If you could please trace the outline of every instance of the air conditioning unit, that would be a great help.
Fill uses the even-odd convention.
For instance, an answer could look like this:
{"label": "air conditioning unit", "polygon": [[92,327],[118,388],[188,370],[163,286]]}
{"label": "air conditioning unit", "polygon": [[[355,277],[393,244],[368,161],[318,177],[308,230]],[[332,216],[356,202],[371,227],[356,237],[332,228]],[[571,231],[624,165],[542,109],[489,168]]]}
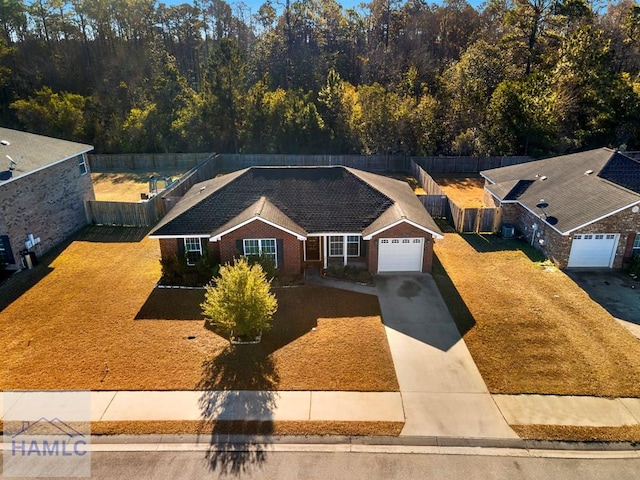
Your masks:
{"label": "air conditioning unit", "polygon": [[503,224],[501,228],[501,234],[503,238],[508,239],[513,239],[515,236],[515,228],[513,225],[509,224]]}

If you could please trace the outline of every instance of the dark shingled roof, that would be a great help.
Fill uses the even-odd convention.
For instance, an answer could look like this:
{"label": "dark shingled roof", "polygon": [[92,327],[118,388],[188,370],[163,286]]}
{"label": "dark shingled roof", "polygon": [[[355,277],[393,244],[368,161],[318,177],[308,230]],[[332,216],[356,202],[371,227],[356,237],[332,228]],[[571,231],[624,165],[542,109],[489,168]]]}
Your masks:
{"label": "dark shingled roof", "polygon": [[[18,178],[56,163],[93,150],[92,146],[29,133],[0,127],[0,140],[8,144],[0,144],[0,173],[12,175],[5,177],[1,175],[0,184]],[[13,171],[9,173],[9,161],[7,155],[17,162]]]}
{"label": "dark shingled roof", "polygon": [[[559,221],[553,226],[559,231],[566,234],[606,216],[640,202],[639,186],[640,172],[640,163],[610,149],[603,148],[594,150],[484,171],[480,173],[492,184],[484,187],[501,201],[516,201],[542,218],[554,217]],[[548,205],[543,212],[536,206],[543,200]]]}
{"label": "dark shingled roof", "polygon": [[[353,169],[335,166],[331,167],[254,167],[218,177],[195,185],[158,225],[152,232],[153,237],[189,236],[218,234],[250,218],[252,212],[256,216],[263,212],[269,216],[268,220],[302,235],[316,233],[361,233],[387,212],[397,212],[388,219],[387,225],[405,217],[439,235],[439,229],[406,183]],[[398,210],[398,204],[404,206]]]}

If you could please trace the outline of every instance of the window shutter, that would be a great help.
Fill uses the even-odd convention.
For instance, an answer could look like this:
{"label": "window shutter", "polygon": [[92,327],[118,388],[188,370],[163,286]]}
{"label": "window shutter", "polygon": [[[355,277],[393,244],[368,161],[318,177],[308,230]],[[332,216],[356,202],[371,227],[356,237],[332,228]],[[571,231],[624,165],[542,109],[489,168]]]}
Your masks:
{"label": "window shutter", "polygon": [[241,239],[237,240],[236,239],[236,243],[237,255],[238,257],[243,256],[244,256],[244,251],[243,240]]}
{"label": "window shutter", "polygon": [[13,255],[9,241],[9,237],[7,235],[3,235],[1,236],[0,237],[0,243],[3,245],[4,249],[4,256],[7,264],[14,264],[15,260]]}
{"label": "window shutter", "polygon": [[185,255],[185,240],[182,238],[178,239],[177,240],[178,243],[177,254],[179,258]]}
{"label": "window shutter", "polygon": [[360,245],[360,256],[363,257],[367,257],[367,251],[369,243],[369,241],[363,240],[362,241],[362,237],[361,236]]}
{"label": "window shutter", "polygon": [[282,269],[284,265],[283,244],[283,240],[281,239],[276,239],[276,253],[277,265],[278,269]]}
{"label": "window shutter", "polygon": [[209,242],[207,238],[201,238],[201,242],[202,254],[203,256],[207,256],[209,252],[209,245],[208,247]]}

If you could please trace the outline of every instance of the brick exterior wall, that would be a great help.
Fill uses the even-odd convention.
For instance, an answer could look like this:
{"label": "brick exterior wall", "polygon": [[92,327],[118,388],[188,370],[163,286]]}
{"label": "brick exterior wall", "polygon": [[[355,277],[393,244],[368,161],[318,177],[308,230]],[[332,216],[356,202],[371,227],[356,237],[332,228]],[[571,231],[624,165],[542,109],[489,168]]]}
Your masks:
{"label": "brick exterior wall", "polygon": [[368,243],[368,268],[371,273],[376,274],[378,269],[378,240],[381,238],[408,238],[425,237],[424,246],[422,272],[427,273],[431,272],[433,251],[433,239],[430,235],[419,229],[407,223],[403,222],[373,237]]}
{"label": "brick exterior wall", "polygon": [[222,237],[219,242],[220,259],[221,263],[231,262],[233,258],[238,256],[237,241],[247,239],[271,239],[282,240],[283,253],[282,255],[284,265],[278,265],[278,270],[288,275],[299,275],[302,271],[303,249],[303,243],[294,236],[285,232],[280,229],[267,224],[260,220],[256,220]]}
{"label": "brick exterior wall", "polygon": [[[503,204],[503,223],[512,223],[530,244],[534,234],[534,247],[542,252],[560,268],[567,268],[572,240],[574,234],[621,234],[612,268],[618,269],[622,268],[625,262],[629,260],[630,252],[629,244],[633,242],[636,232],[640,231],[640,213],[633,213],[631,207],[578,230],[567,236],[563,236],[540,220],[530,212],[518,204]],[[532,226],[536,222],[540,228],[534,233]],[[539,239],[544,240],[544,245],[540,244]]]}
{"label": "brick exterior wall", "polygon": [[[159,239],[160,250],[160,254],[162,258],[166,258],[172,255],[178,255],[181,249],[179,245],[181,241],[183,246],[185,242],[181,239]],[[214,261],[219,262],[220,258],[219,242],[211,242],[207,241],[208,251],[209,254]]]}
{"label": "brick exterior wall", "polygon": [[[84,202],[88,200],[96,200],[90,173],[80,175],[77,157],[73,158],[17,179],[0,186],[0,235],[8,235],[16,264],[20,263],[20,254],[30,232],[36,237],[40,237],[39,252],[44,253],[56,246],[87,224]],[[88,162],[84,161],[89,171]]]}

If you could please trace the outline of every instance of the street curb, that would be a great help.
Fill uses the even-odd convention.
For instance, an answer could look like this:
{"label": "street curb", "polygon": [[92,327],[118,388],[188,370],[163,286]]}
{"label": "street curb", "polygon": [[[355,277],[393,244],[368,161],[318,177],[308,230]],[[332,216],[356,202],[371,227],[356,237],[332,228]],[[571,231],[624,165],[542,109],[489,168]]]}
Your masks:
{"label": "street curb", "polygon": [[408,436],[393,437],[389,436],[323,436],[319,435],[299,436],[255,435],[197,435],[191,434],[173,435],[150,434],[152,435],[92,435],[91,444],[184,444],[207,445],[225,444],[246,445],[272,444],[303,445],[341,445],[398,446],[484,448],[535,450],[611,452],[640,451],[640,443],[628,442],[582,442],[487,438],[430,437]]}

